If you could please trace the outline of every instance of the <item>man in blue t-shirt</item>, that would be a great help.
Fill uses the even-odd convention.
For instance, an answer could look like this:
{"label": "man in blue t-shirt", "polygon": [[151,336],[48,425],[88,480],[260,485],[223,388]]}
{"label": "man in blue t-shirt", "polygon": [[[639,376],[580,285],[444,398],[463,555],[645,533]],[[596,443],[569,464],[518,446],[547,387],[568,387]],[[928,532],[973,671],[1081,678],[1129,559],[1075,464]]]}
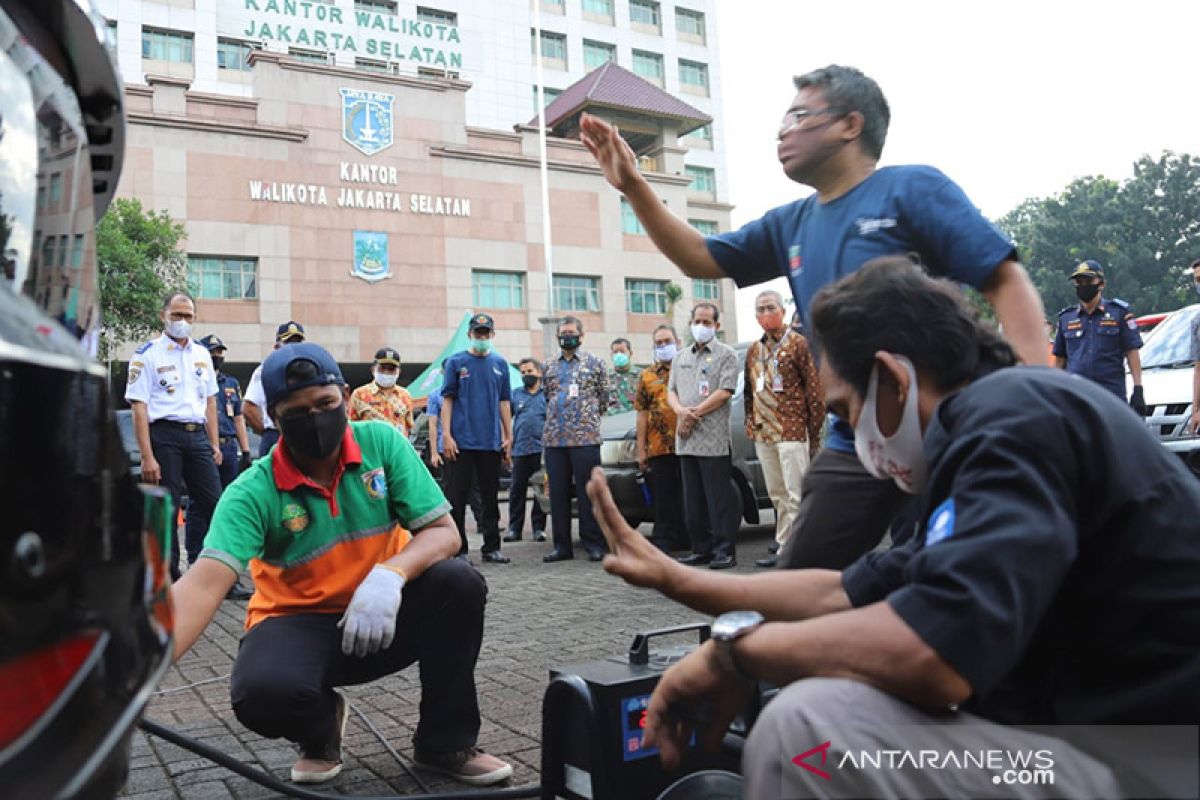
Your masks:
{"label": "man in blue t-shirt", "polygon": [[508,363],[491,349],[495,326],[493,319],[487,314],[478,314],[471,318],[469,334],[471,345],[469,349],[447,358],[443,365],[442,407],[440,413],[442,425],[447,491],[461,539],[460,555],[466,556],[465,513],[472,485],[477,480],[483,504],[483,517],[480,527],[484,540],[482,560],[491,563],[509,563],[510,559],[501,552],[498,499],[501,459],[508,459],[511,446],[511,417]]}
{"label": "man in blue t-shirt", "polygon": [[[508,532],[504,538],[505,542],[521,541],[526,514],[527,493],[531,478],[541,468],[544,430],[547,411],[546,397],[541,387],[541,364],[535,359],[527,357],[520,360],[518,366],[524,386],[513,392],[511,404],[513,417],[512,474],[509,492],[509,513]],[[532,537],[534,542],[544,542],[547,516],[535,496],[531,513]]]}
{"label": "man in blue t-shirt", "polygon": [[[878,167],[891,114],[880,87],[857,69],[834,65],[795,78],[796,95],[779,128],[777,154],[786,176],[816,190],[814,194],[770,211],[736,231],[705,237],[670,211],[639,172],[635,153],[612,125],[585,113],[581,122],[581,138],[613,187],[620,190],[659,249],[691,278],[731,278],[744,287],[779,277],[788,278],[804,326],[814,293],[877,257],[906,253],[931,273],[974,286],[988,298],[1017,353],[1028,363],[1045,363],[1042,303],[1010,241],[973,206],[961,189],[938,170],[925,166]],[[852,432],[843,420],[833,418],[825,449],[818,454],[805,477],[801,507],[780,563],[793,567],[843,568],[878,542],[905,497],[891,481],[872,478],[856,459]]]}

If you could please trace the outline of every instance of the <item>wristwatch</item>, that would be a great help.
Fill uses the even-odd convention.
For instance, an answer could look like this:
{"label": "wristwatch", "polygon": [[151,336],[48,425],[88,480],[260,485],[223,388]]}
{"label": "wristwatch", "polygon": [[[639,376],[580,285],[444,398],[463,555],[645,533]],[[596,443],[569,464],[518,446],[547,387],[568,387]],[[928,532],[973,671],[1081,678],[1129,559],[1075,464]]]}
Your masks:
{"label": "wristwatch", "polygon": [[717,655],[724,667],[732,673],[748,680],[757,680],[742,668],[734,652],[734,642],[762,625],[765,621],[765,617],[757,611],[732,611],[717,617],[712,626],[711,632]]}

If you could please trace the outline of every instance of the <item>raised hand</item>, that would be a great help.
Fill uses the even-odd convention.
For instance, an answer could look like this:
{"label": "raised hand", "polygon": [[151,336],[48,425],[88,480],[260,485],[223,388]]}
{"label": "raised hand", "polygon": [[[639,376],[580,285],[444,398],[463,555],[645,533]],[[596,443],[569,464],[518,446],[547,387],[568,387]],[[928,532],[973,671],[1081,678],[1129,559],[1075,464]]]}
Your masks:
{"label": "raised hand", "polygon": [[580,123],[580,137],[582,142],[592,155],[609,183],[619,191],[627,192],[634,182],[640,178],[636,155],[626,141],[620,136],[618,128],[598,118],[584,113]]}

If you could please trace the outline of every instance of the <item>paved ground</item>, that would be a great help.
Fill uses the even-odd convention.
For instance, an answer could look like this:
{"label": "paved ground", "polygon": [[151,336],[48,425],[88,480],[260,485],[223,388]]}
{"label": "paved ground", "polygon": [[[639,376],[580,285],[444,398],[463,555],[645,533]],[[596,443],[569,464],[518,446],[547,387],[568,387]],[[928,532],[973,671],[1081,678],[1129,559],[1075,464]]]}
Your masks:
{"label": "paved ground", "polygon": [[[512,565],[481,565],[490,587],[485,636],[476,674],[483,721],[479,746],[513,764],[515,772],[510,787],[538,783],[541,732],[540,707],[549,668],[624,653],[638,631],[700,620],[704,618],[649,591],[629,587],[585,559],[550,565],[540,562],[550,544],[535,544],[527,540],[504,546]],[[202,639],[166,676],[146,716],[221,749],[286,781],[296,753],[286,741],[263,739],[238,724],[230,710],[227,679],[242,628],[245,604],[226,601]],[[174,745],[138,732],[135,736],[130,778],[122,796],[131,800],[245,798],[274,797],[278,795]],[[320,791],[362,795],[418,792],[419,787],[357,715],[352,714],[345,741],[346,769]],[[419,686],[415,667],[368,685],[344,689],[352,706],[366,716],[406,760],[411,755],[411,737],[416,727]],[[754,572],[753,559],[763,556],[772,532],[765,526],[744,528],[739,539],[739,572]],[[423,779],[436,792],[468,787],[422,772]],[[476,561],[481,538],[471,534],[472,558]],[[212,683],[176,690],[206,679]]]}

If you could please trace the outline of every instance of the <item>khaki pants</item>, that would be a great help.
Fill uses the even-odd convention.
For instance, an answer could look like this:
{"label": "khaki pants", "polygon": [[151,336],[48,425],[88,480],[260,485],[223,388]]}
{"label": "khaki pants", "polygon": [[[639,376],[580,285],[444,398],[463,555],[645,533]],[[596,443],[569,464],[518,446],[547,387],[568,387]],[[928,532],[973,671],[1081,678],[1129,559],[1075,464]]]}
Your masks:
{"label": "khaki pants", "polygon": [[[1110,767],[1059,738],[1019,728],[1005,726],[964,712],[921,710],[860,682],[847,679],[815,678],[793,682],[768,704],[754,726],[742,756],[746,798],[956,798],[1116,798],[1125,797]],[[982,768],[968,761],[989,754]]]}
{"label": "khaki pants", "polygon": [[755,450],[762,469],[766,485],[776,516],[776,540],[781,546],[787,541],[800,507],[803,478],[810,465],[809,442],[786,441],[767,443],[755,441]]}

